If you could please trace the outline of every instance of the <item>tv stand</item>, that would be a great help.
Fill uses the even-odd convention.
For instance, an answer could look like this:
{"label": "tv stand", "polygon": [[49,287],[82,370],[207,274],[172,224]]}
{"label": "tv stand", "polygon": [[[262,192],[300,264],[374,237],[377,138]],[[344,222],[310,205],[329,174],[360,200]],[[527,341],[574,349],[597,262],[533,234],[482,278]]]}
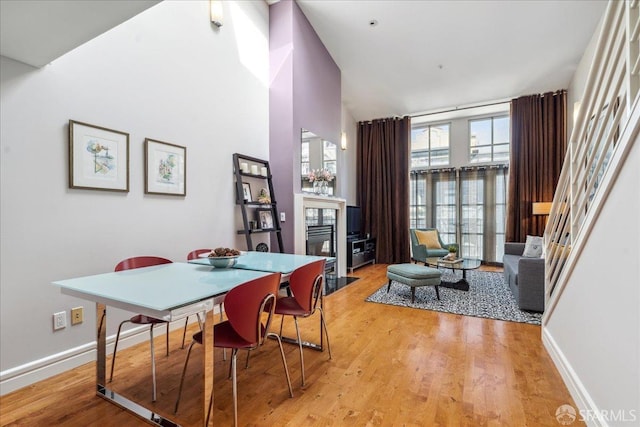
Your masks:
{"label": "tv stand", "polygon": [[371,238],[355,237],[349,236],[347,239],[347,268],[352,273],[355,268],[358,268],[369,263],[375,264],[376,252],[376,238]]}

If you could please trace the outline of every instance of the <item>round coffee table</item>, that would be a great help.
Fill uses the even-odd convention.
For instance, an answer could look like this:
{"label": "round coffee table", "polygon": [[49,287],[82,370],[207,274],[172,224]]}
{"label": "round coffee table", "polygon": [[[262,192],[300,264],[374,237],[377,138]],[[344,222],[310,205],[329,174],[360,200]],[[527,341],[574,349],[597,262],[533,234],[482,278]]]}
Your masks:
{"label": "round coffee table", "polygon": [[451,282],[442,280],[440,286],[459,290],[468,291],[469,289],[469,284],[466,278],[466,270],[474,270],[479,268],[482,260],[465,258],[460,261],[453,263],[435,257],[433,258],[427,258],[425,264],[430,267],[452,269],[455,273],[455,270],[462,270],[462,278],[457,281]]}

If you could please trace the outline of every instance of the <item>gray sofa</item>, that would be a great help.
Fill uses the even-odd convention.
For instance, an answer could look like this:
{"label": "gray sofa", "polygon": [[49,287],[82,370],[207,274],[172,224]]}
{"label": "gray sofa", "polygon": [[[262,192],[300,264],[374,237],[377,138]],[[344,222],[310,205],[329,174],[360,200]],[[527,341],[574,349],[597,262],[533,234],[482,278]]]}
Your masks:
{"label": "gray sofa", "polygon": [[525,243],[505,243],[505,248],[503,260],[505,280],[509,285],[512,292],[520,308],[524,310],[540,312],[544,312],[544,297],[545,263],[543,258],[530,258],[521,256],[523,255]]}

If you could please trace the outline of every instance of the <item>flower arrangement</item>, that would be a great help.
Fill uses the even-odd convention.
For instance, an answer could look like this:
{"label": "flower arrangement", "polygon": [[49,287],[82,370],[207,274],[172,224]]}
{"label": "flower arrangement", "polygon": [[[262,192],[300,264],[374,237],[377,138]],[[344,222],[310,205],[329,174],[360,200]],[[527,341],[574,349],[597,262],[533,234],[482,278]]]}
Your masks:
{"label": "flower arrangement", "polygon": [[311,171],[308,175],[309,182],[313,183],[314,182],[318,181],[319,182],[325,181],[330,182],[332,181],[334,177],[331,172],[327,169],[317,169],[315,170],[311,170]]}

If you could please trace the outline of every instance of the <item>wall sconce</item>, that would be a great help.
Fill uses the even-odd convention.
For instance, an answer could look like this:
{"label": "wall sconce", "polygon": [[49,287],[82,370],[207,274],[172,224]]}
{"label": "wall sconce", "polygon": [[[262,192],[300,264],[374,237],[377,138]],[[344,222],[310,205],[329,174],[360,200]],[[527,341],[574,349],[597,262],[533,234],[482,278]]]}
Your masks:
{"label": "wall sconce", "polygon": [[223,9],[221,0],[210,0],[210,16],[211,22],[219,28],[223,25]]}
{"label": "wall sconce", "polygon": [[341,148],[342,150],[346,150],[347,148],[347,141],[346,132],[342,132],[341,135]]}

